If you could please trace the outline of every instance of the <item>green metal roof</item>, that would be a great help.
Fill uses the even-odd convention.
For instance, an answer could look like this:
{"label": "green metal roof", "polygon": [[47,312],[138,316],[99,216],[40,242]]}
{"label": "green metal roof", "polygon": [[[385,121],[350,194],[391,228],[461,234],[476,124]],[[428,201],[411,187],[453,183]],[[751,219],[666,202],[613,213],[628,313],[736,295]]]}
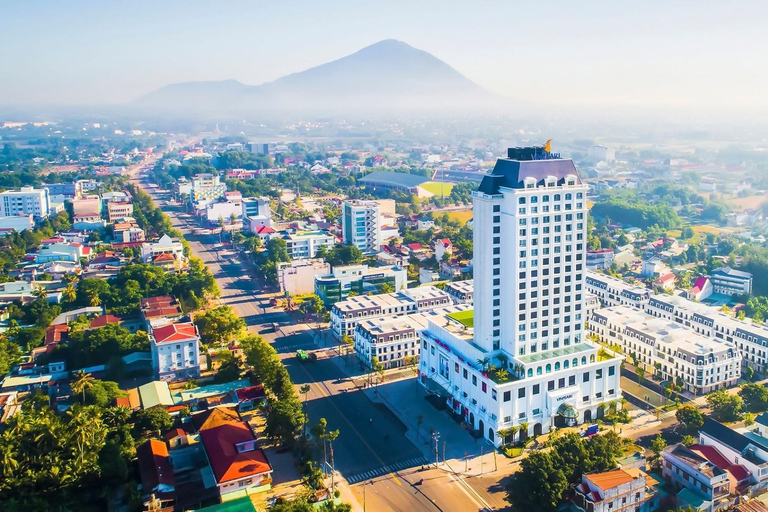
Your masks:
{"label": "green metal roof", "polygon": [[518,359],[524,364],[528,364],[569,355],[576,354],[586,351],[594,350],[593,346],[583,343],[577,343],[549,351],[537,353],[519,357]]}
{"label": "green metal roof", "polygon": [[250,497],[245,497],[230,501],[195,510],[195,512],[256,512],[256,508],[251,501]]}

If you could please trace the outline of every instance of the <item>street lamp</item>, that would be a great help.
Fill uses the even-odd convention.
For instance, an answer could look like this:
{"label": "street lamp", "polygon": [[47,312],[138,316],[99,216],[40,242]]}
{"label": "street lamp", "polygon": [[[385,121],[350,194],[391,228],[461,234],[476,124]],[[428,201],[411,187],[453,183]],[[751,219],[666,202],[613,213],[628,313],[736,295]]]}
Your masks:
{"label": "street lamp", "polygon": [[436,431],[432,433],[432,439],[434,443],[435,449],[435,467],[439,466],[438,465],[439,460],[438,455],[438,448],[440,436],[439,432]]}

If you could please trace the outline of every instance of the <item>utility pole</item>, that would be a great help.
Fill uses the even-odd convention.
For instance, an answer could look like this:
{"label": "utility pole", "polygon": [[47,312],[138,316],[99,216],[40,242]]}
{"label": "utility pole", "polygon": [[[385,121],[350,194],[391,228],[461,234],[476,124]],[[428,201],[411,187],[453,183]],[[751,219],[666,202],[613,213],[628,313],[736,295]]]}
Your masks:
{"label": "utility pole", "polygon": [[438,467],[439,459],[439,452],[438,454],[439,445],[440,433],[435,431],[432,435],[432,439],[434,443],[435,448],[435,467]]}
{"label": "utility pole", "polygon": [[481,445],[480,456],[480,462],[481,466],[480,475],[484,474],[483,473],[483,459],[484,451],[482,446]]}
{"label": "utility pole", "polygon": [[464,472],[467,473],[468,469],[468,455],[466,451],[464,452],[465,470]]}
{"label": "utility pole", "polygon": [[445,465],[446,457],[445,458],[446,451],[446,446],[447,442],[448,441],[444,440],[443,445],[443,462]]}

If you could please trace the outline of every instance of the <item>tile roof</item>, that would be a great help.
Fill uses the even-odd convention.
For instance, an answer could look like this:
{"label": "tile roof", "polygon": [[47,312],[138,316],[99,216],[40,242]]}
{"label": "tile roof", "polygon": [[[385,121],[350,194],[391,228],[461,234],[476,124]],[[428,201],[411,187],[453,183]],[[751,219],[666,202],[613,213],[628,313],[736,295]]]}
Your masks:
{"label": "tile roof", "polygon": [[110,323],[115,323],[119,324],[123,321],[122,318],[110,314],[106,314],[95,318],[90,321],[90,328],[96,328],[103,327]]}
{"label": "tile roof", "polygon": [[144,492],[150,492],[155,489],[161,484],[173,487],[175,482],[166,443],[156,440],[150,439],[137,448],[137,454],[142,484]]}
{"label": "tile roof", "polygon": [[721,469],[730,472],[735,478],[739,482],[750,477],[749,471],[742,465],[733,464],[725,457],[720,453],[718,449],[713,446],[697,444],[690,446],[690,448],[693,452],[698,454],[717,466]]}
{"label": "tile roof", "polygon": [[634,478],[624,470],[618,469],[615,470],[584,475],[586,478],[601,490],[606,491],[615,487],[631,482]]}
{"label": "tile roof", "polygon": [[200,413],[196,413],[191,416],[192,422],[197,431],[201,431],[217,427],[229,423],[236,423],[242,421],[234,407],[215,407]]}
{"label": "tile roof", "polygon": [[153,262],[175,261],[175,259],[173,255],[169,253],[161,253],[153,257]]}
{"label": "tile roof", "polygon": [[262,450],[258,449],[238,453],[237,444],[255,441],[253,433],[245,422],[229,423],[200,432],[201,439],[211,464],[217,483],[223,483],[273,471]]}
{"label": "tile roof", "polygon": [[169,343],[187,340],[198,337],[196,328],[194,324],[190,322],[180,323],[172,324],[157,328],[151,332],[156,344],[165,343]]}
{"label": "tile roof", "polygon": [[255,233],[258,234],[271,234],[277,232],[272,228],[266,225],[262,225],[255,228]]}
{"label": "tile roof", "polygon": [[68,324],[56,324],[48,327],[45,332],[45,344],[59,343],[66,339],[69,329]]}

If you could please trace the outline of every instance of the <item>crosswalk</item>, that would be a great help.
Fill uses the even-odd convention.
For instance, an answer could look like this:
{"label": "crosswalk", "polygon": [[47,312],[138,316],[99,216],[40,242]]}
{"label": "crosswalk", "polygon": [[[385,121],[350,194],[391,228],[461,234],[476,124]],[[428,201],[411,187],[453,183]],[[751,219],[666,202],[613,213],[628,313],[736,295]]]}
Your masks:
{"label": "crosswalk", "polygon": [[354,484],[363,481],[369,480],[387,474],[418,466],[425,466],[429,464],[429,462],[424,456],[411,459],[395,463],[385,466],[366,471],[366,472],[350,475],[345,478],[349,484]]}

